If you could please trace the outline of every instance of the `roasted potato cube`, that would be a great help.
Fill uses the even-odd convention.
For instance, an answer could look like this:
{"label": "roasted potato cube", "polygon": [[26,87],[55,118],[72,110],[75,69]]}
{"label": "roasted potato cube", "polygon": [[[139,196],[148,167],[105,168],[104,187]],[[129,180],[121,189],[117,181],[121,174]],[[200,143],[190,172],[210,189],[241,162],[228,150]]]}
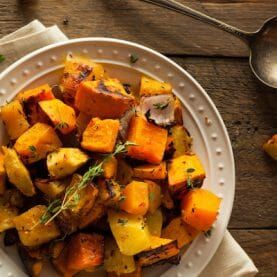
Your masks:
{"label": "roasted potato cube", "polygon": [[113,180],[102,179],[98,181],[99,192],[99,196],[102,202],[107,206],[113,205],[119,202],[120,200],[121,194],[121,190],[120,186],[117,182]]}
{"label": "roasted potato cube", "polygon": [[118,183],[122,186],[125,186],[132,181],[133,174],[133,170],[131,166],[124,160],[122,159],[118,159],[117,175],[116,179]]}
{"label": "roasted potato cube", "polygon": [[15,150],[10,148],[4,147],[3,148],[5,154],[4,159],[4,164],[7,174],[9,181],[19,189],[24,195],[29,196],[33,196],[35,193],[35,189],[33,184],[29,173],[27,169],[19,158]]}
{"label": "roasted potato cube", "polygon": [[52,181],[48,179],[36,179],[35,182],[34,181],[36,187],[46,195],[48,199],[54,199],[62,195],[66,188],[68,184],[68,180],[58,180]]}
{"label": "roasted potato cube", "polygon": [[116,158],[113,156],[105,160],[102,167],[104,172],[103,174],[104,178],[111,179],[111,178],[115,178],[117,174],[117,167],[118,163]]}
{"label": "roasted potato cube", "polygon": [[177,217],[171,221],[170,222],[162,231],[162,237],[168,239],[177,240],[178,248],[182,248],[183,246],[188,244],[192,241],[193,241],[195,237],[199,234],[199,231],[184,222],[181,217]]}
{"label": "roasted potato cube", "polygon": [[277,134],[275,135],[273,135],[272,138],[267,141],[263,146],[264,151],[269,155],[275,160],[277,160]]}
{"label": "roasted potato cube", "polygon": [[1,198],[0,201],[0,233],[4,231],[15,227],[14,224],[13,220],[18,214],[18,209],[14,207],[7,203],[3,203],[3,198]]}
{"label": "roasted potato cube", "polygon": [[155,213],[158,208],[160,207],[161,203],[161,188],[158,184],[154,182],[149,180],[145,180],[145,181],[148,185],[148,189],[149,205],[148,210],[151,214]]}
{"label": "roasted potato cube", "polygon": [[96,234],[92,234],[78,233],[80,234],[73,235],[68,245],[67,266],[71,270],[77,271],[86,270],[92,270],[96,267],[103,264],[104,260],[104,236]]}
{"label": "roasted potato cube", "polygon": [[157,164],[161,163],[163,158],[166,146],[167,138],[167,130],[146,121],[144,118],[135,116],[131,120],[127,136],[127,140],[137,144],[133,146],[129,146],[128,151],[128,155],[133,158],[140,160],[144,160],[150,163]]}
{"label": "roasted potato cube", "polygon": [[106,80],[94,81],[90,81],[82,82],[79,87],[76,94],[75,100],[75,104],[79,111],[83,112],[93,117],[97,116],[103,119],[108,118],[114,119],[119,118],[123,116],[125,112],[131,108],[134,102],[134,97],[127,94],[122,84],[118,80],[114,79],[108,79]]}
{"label": "roasted potato cube", "polygon": [[[148,266],[159,263],[165,263],[167,262],[172,263],[174,260],[174,264],[178,264],[180,259],[179,255],[180,251],[177,246],[177,241],[175,240],[161,238],[152,236],[151,239],[151,243],[149,249],[146,250],[136,255],[137,261],[138,259],[138,264],[143,267]],[[177,260],[172,258],[177,257]]]}
{"label": "roasted potato cube", "polygon": [[197,183],[197,187],[199,182],[202,183],[205,177],[205,171],[199,158],[195,155],[183,155],[173,159],[169,162],[168,169],[168,183],[170,188],[174,193],[178,191],[182,191],[186,189],[186,187],[188,180],[193,183]]}
{"label": "roasted potato cube", "polygon": [[125,255],[130,256],[134,255],[140,252],[149,247],[151,243],[150,240],[151,236],[147,225],[146,225],[144,217],[142,216],[128,214],[124,212],[119,212],[112,210],[108,210],[108,221],[110,225],[111,230],[119,248],[121,253]]}
{"label": "roasted potato cube", "polygon": [[40,223],[40,218],[47,212],[47,207],[43,205],[37,205],[30,209],[24,213],[18,216],[13,220],[16,228],[19,234],[20,239],[23,245],[32,247],[33,246],[37,246],[48,242],[60,236],[60,232],[55,223],[55,221],[52,221],[46,225]]}
{"label": "roasted potato cube", "polygon": [[171,84],[164,82],[157,81],[145,76],[142,76],[141,78],[140,91],[140,96],[149,96],[161,94],[171,94],[172,92],[172,88]]}
{"label": "roasted potato cube", "polygon": [[87,162],[89,158],[87,154],[84,153],[84,152],[77,148],[59,148],[58,150],[47,155],[47,167],[51,178],[54,179],[59,179],[63,178],[72,174]]}
{"label": "roasted potato cube", "polygon": [[160,237],[161,235],[163,220],[163,215],[160,209],[158,209],[152,214],[147,214],[146,218],[146,222],[148,226],[150,233],[153,236]]}
{"label": "roasted potato cube", "polygon": [[107,272],[114,272],[119,275],[134,272],[136,269],[136,265],[133,256],[128,256],[121,253],[114,239],[108,237],[106,238],[105,239],[105,252],[104,267]]}
{"label": "roasted potato cube", "polygon": [[167,175],[166,162],[161,162],[160,164],[156,165],[149,164],[137,166],[133,168],[134,176],[134,177],[142,179],[158,180],[162,180],[165,179]]}
{"label": "roasted potato cube", "polygon": [[88,125],[83,134],[83,138],[81,144],[84,149],[91,151],[103,153],[110,153],[113,151],[116,141],[118,135],[119,127],[119,120],[108,119],[102,120],[98,118],[93,118]]}
{"label": "roasted potato cube", "polygon": [[56,150],[62,146],[62,144],[59,138],[52,127],[46,124],[42,123],[37,123],[19,137],[16,142],[14,146],[15,149],[25,163],[32,163],[40,160],[46,158],[47,154]]}
{"label": "roasted potato cube", "polygon": [[6,171],[4,165],[4,156],[0,150],[0,195],[3,195],[6,189]]}
{"label": "roasted potato cube", "polygon": [[8,134],[11,140],[17,139],[20,135],[24,133],[30,126],[27,120],[21,104],[18,100],[14,100],[1,108],[1,117],[6,128]]}

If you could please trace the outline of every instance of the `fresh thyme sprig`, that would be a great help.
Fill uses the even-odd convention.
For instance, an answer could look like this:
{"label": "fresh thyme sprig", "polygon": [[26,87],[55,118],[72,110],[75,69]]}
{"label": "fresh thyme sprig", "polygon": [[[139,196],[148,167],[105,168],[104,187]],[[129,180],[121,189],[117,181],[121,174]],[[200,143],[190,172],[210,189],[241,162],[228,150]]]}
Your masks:
{"label": "fresh thyme sprig", "polygon": [[67,188],[64,196],[62,200],[60,199],[56,199],[49,204],[45,213],[41,217],[39,223],[34,226],[36,226],[40,223],[46,225],[55,219],[58,215],[64,211],[77,205],[80,199],[79,192],[87,186],[91,182],[97,177],[101,176],[103,173],[103,163],[108,159],[119,154],[126,153],[128,151],[127,147],[137,145],[127,140],[124,144],[120,143],[117,144],[113,153],[106,155],[101,162],[97,162],[92,166],[88,170],[83,176],[81,180],[77,186],[71,186]]}

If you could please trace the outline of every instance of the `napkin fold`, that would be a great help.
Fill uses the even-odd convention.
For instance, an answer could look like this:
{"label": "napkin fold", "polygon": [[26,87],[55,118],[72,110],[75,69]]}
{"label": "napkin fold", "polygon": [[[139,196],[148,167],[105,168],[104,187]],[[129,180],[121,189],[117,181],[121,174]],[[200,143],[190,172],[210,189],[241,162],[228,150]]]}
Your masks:
{"label": "napkin fold", "polygon": [[[6,61],[0,64],[0,72],[10,64],[16,61],[16,60],[29,53],[44,46],[58,42],[69,40],[56,25],[49,27],[45,27],[42,23],[35,19],[34,21],[12,33],[3,37],[0,41],[0,54],[5,56]],[[258,271],[253,262],[245,252],[234,239],[227,230],[222,241],[214,256],[207,266],[200,275],[199,277],[251,277],[256,275]],[[5,254],[0,252],[0,257]]]}

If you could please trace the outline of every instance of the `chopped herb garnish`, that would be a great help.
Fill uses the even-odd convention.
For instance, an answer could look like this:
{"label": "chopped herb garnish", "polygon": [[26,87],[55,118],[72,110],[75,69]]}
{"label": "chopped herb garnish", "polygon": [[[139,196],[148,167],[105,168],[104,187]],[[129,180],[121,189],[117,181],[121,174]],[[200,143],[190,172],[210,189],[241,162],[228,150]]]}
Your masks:
{"label": "chopped herb garnish", "polygon": [[194,185],[191,179],[191,177],[190,173],[192,173],[196,170],[193,168],[189,168],[186,170],[187,174],[187,183],[186,185],[188,190],[193,189],[194,187]]}
{"label": "chopped herb garnish", "polygon": [[187,171],[187,173],[191,173],[195,171],[195,169],[193,168],[188,168]]}
{"label": "chopped herb garnish", "polygon": [[5,61],[5,56],[1,54],[0,55],[0,63],[4,61]]}
{"label": "chopped herb garnish", "polygon": [[135,64],[139,59],[139,57],[135,54],[131,54],[130,57],[130,63]]}
{"label": "chopped herb garnish", "polygon": [[56,124],[54,129],[59,129],[59,130],[64,128],[68,128],[69,127],[68,123],[64,122],[59,122],[61,123]]}
{"label": "chopped herb garnish", "polygon": [[35,152],[36,151],[36,147],[33,145],[31,145],[28,147],[31,152]]}
{"label": "chopped herb garnish", "polygon": [[168,107],[169,103],[170,102],[165,102],[167,103],[157,103],[153,104],[154,108],[161,110],[163,110]]}
{"label": "chopped herb garnish", "polygon": [[126,198],[126,196],[125,195],[121,195],[119,198],[120,203],[121,202],[125,200]]}
{"label": "chopped herb garnish", "polygon": [[154,201],[155,197],[155,193],[154,192],[150,192],[149,195],[149,199],[150,203],[152,201]]}
{"label": "chopped herb garnish", "polygon": [[119,218],[117,222],[117,223],[122,225],[123,226],[127,224],[128,223],[128,219],[123,219]]}

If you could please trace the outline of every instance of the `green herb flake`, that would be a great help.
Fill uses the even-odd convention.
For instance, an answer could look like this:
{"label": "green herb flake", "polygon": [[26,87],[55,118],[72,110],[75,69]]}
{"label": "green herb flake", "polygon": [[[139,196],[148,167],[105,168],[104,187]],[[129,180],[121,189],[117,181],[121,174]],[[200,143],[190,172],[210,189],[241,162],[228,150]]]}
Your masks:
{"label": "green herb flake", "polygon": [[59,130],[64,128],[68,128],[69,127],[68,123],[64,122],[59,122],[61,123],[56,124],[54,129],[59,129]]}
{"label": "green herb flake", "polygon": [[187,171],[187,173],[192,173],[196,170],[193,168],[188,168]]}
{"label": "green herb flake", "polygon": [[139,57],[135,54],[131,54],[130,57],[130,62],[131,64],[135,64],[139,59]]}
{"label": "green herb flake", "polygon": [[36,151],[36,147],[34,145],[30,145],[28,148],[31,152],[35,152]]}
{"label": "green herb flake", "polygon": [[125,219],[119,218],[117,222],[117,223],[122,225],[123,226],[124,226],[128,223],[128,219]]}
{"label": "green herb flake", "polygon": [[1,54],[0,55],[0,63],[5,61],[5,56]]}
{"label": "green herb flake", "polygon": [[169,102],[165,102],[167,103],[157,103],[153,104],[153,107],[156,109],[163,110],[167,108],[169,104]]}
{"label": "green herb flake", "polygon": [[150,192],[149,195],[149,200],[150,202],[154,201],[155,197],[155,193],[154,192]]}
{"label": "green herb flake", "polygon": [[121,202],[125,200],[126,198],[126,196],[125,195],[121,195],[119,198],[120,203]]}

